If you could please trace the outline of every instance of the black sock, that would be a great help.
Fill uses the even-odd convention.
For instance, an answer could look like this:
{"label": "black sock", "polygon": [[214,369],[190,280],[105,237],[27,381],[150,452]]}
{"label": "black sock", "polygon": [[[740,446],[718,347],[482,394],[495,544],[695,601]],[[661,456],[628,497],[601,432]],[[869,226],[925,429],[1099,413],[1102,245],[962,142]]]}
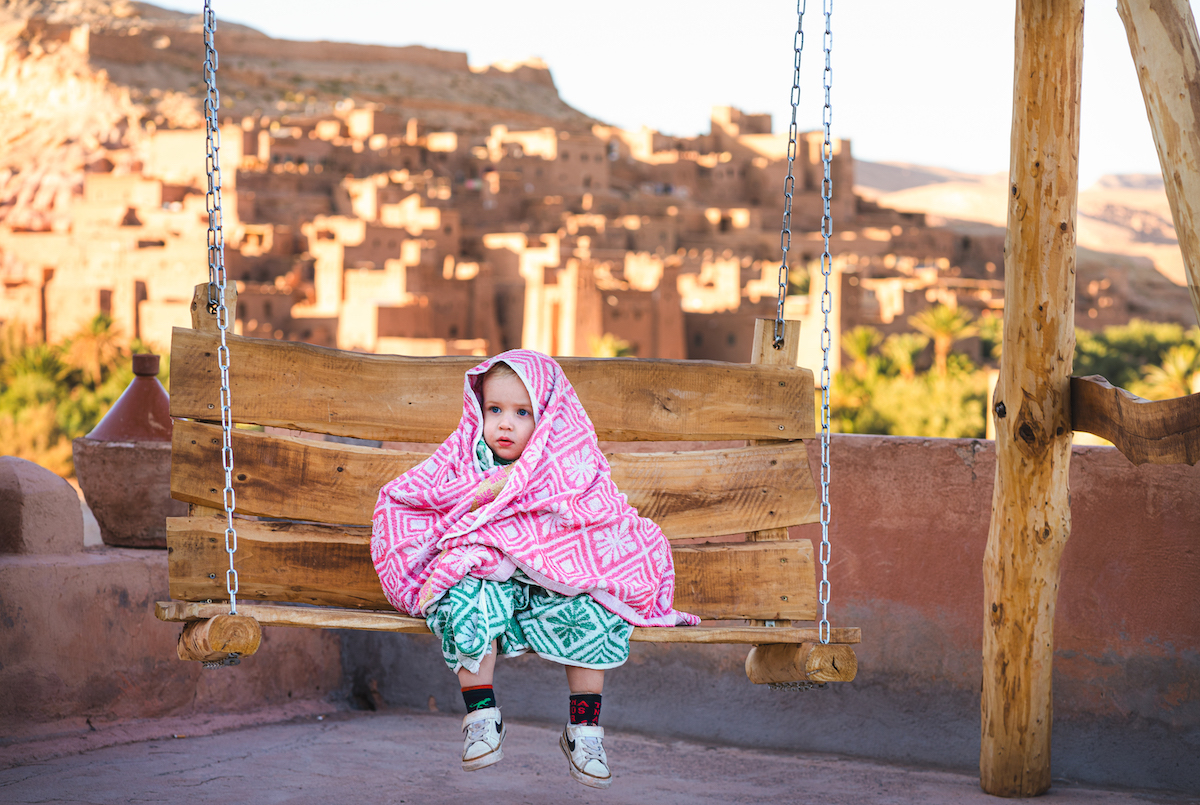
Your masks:
{"label": "black sock", "polygon": [[481,709],[496,707],[496,699],[492,685],[484,685],[482,686],[475,686],[461,689],[465,705],[468,713]]}
{"label": "black sock", "polygon": [[602,694],[571,694],[570,699],[570,706],[569,713],[570,723],[574,725],[584,724],[594,726],[599,724]]}

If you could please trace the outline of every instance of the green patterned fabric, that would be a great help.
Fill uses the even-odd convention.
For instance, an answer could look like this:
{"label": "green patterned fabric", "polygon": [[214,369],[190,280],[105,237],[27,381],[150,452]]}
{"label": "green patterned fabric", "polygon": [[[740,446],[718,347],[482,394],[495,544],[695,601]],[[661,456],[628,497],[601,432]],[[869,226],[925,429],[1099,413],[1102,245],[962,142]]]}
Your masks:
{"label": "green patterned fabric", "polygon": [[515,656],[532,651],[543,657],[563,664],[605,670],[623,664],[628,657],[632,625],[604,608],[588,595],[564,596],[515,579],[499,583],[467,576],[440,599],[426,618],[430,629],[441,641],[443,658],[453,672],[465,667],[474,674],[493,641],[498,639],[498,653],[503,656]]}

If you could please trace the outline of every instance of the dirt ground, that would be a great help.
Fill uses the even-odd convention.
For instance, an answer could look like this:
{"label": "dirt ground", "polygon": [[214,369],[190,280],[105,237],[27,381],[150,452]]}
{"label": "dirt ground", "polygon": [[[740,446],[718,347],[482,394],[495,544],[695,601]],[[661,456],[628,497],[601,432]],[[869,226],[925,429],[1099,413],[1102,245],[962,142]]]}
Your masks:
{"label": "dirt ground", "polygon": [[[875,763],[834,756],[801,756],[652,738],[610,732],[605,742],[616,780],[609,791],[592,791],[571,780],[557,744],[558,727],[510,722],[501,764],[469,774],[459,769],[460,717],[436,713],[388,712],[332,712],[303,714],[280,723],[237,725],[236,720],[203,718],[111,726],[82,735],[57,735],[0,748],[0,800],[6,803],[331,803],[450,803],[486,801],[538,805],[545,803],[818,803],[822,805],[892,803],[997,803],[980,791],[975,775]],[[1065,803],[1200,803],[1200,797],[1087,788],[1058,780],[1044,800]]]}

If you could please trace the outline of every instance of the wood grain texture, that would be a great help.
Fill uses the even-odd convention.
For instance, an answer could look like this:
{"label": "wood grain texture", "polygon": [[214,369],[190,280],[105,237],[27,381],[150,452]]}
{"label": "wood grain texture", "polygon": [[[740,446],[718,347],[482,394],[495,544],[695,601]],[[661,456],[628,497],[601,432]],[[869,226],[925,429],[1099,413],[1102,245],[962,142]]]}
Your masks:
{"label": "wood grain texture", "polygon": [[[239,520],[237,562],[240,602],[272,601],[379,610],[393,609],[384,596],[369,555],[370,529],[361,528]],[[816,606],[811,543],[804,539],[784,543],[725,544],[676,548],[676,607],[708,619],[783,617],[811,619]],[[167,524],[170,597],[188,602],[226,599],[224,576],[229,560],[224,548],[224,522],[223,518],[168,518]]]}
{"label": "wood grain texture", "polygon": [[257,651],[261,643],[261,629],[257,621],[245,614],[233,615],[226,613],[203,620],[187,623],[178,640],[177,653],[179,659],[187,661],[209,661],[222,660],[235,652],[241,656],[249,656]]}
{"label": "wood grain texture", "polygon": [[1162,401],[1151,401],[1138,397],[1123,389],[1112,386],[1103,376],[1071,377],[1071,409],[1073,430],[1095,434],[1110,441],[1134,464],[1196,464],[1200,459],[1200,394]]}
{"label": "wood grain texture", "polygon": [[731,543],[692,547],[675,547],[673,551],[676,573],[676,607],[709,618],[812,620],[816,617],[816,586],[811,542],[806,539],[781,542]]}
{"label": "wood grain texture", "polygon": [[1050,787],[1051,685],[1053,630],[1061,554],[1070,532],[1068,476],[1071,451],[1070,372],[1074,343],[1076,210],[1078,167],[1080,78],[1082,63],[1083,0],[1017,0],[1009,206],[1005,256],[1005,304],[1002,360],[995,395],[997,464],[988,541],[983,562],[984,606],[980,784],[988,794],[1013,797],[1037,795]]}
{"label": "wood grain texture", "polygon": [[[190,314],[193,329],[199,331],[216,335],[219,343],[219,326],[216,312],[208,312],[209,283],[201,283],[194,287],[193,298],[190,305]],[[229,282],[226,287],[225,296],[225,301],[227,312],[227,335],[233,335],[233,330],[230,324],[236,321],[236,314],[238,293],[236,282]]]}
{"label": "wood grain texture", "polygon": [[[255,604],[239,603],[239,611],[267,626],[287,626],[305,628],[333,628],[427,634],[429,630],[424,619],[405,616],[393,611],[386,612],[325,608],[318,609],[286,604]],[[748,644],[799,643],[816,641],[818,637],[816,627],[788,627],[784,628],[711,626],[702,625],[694,627],[635,627],[631,640],[637,642],[718,644],[723,643]],[[174,601],[156,602],[155,616],[165,622],[186,622],[210,618],[228,611],[228,604]],[[831,641],[841,644],[857,644],[862,640],[859,628],[844,627],[832,629]]]}
{"label": "wood grain texture", "polygon": [[[624,453],[608,455],[614,481],[641,515],[656,521],[670,539],[732,535],[769,526],[779,528],[815,521],[819,508],[802,441],[743,448],[669,453]],[[424,453],[401,452],[236,430],[233,434],[237,510],[243,514],[339,524],[369,525],[380,487],[426,458]],[[176,419],[172,447],[172,494],[176,499],[205,506],[221,507],[224,476],[220,458],[221,432],[219,426]]]}
{"label": "wood grain texture", "polygon": [[1194,310],[1200,321],[1200,40],[1189,0],[1117,0],[1118,12],[1125,26],[1157,151],[1166,191],[1185,267]]}
{"label": "wood grain texture", "polygon": [[[304,344],[229,336],[233,417],[236,422],[387,441],[441,443],[458,424],[462,408],[463,372],[480,362],[472,357],[416,358],[346,352]],[[621,441],[720,440],[750,438],[804,439],[813,436],[813,374],[798,367],[756,367],[716,362],[627,359],[560,358],[561,363],[602,439]],[[219,387],[215,336],[181,327],[173,331],[171,416],[209,420],[219,419]]]}
{"label": "wood grain texture", "polygon": [[816,683],[846,681],[852,681],[857,675],[857,657],[852,647],[847,645],[807,642],[799,645],[777,644],[755,646],[748,654],[745,665],[747,676],[754,684],[762,684],[807,681]]}
{"label": "wood grain texture", "polygon": [[[755,320],[754,338],[751,349],[751,365],[780,365],[787,366],[796,365],[799,347],[800,321],[784,321],[783,342],[778,349],[774,344],[775,321],[771,319],[759,318]],[[761,530],[749,530],[745,538],[750,542],[766,542],[787,540],[788,536],[786,528],[775,527]],[[820,520],[819,505],[814,488],[813,503],[816,507],[811,511],[812,523]],[[766,620],[754,619],[748,623],[752,626],[767,626]],[[812,486],[811,470],[803,473],[807,486]],[[789,621],[771,623],[772,626],[787,626]],[[751,439],[750,444],[756,445],[764,442]]]}

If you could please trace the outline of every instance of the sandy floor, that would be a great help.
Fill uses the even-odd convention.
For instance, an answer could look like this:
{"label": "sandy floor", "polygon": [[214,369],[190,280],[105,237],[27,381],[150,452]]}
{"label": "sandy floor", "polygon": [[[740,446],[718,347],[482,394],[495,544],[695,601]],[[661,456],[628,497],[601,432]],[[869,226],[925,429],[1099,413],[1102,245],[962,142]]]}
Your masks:
{"label": "sandy floor", "polygon": [[[591,791],[570,779],[557,743],[558,730],[549,726],[510,723],[501,764],[469,774],[459,770],[460,724],[458,716],[387,712],[308,714],[283,723],[240,727],[198,736],[215,728],[212,721],[197,720],[190,736],[128,742],[52,757],[70,747],[70,739],[40,743],[39,754],[0,753],[21,764],[0,771],[0,801],[7,803],[346,803],[456,803],[460,802],[535,803],[822,803],[998,803],[981,792],[973,775],[886,765],[829,756],[798,756],[610,733],[605,742],[616,780],[608,792]],[[1082,788],[1062,781],[1042,801],[1109,804],[1198,802],[1198,798]],[[188,724],[174,721],[172,729],[185,729]],[[137,730],[124,731],[125,740],[136,736]]]}

